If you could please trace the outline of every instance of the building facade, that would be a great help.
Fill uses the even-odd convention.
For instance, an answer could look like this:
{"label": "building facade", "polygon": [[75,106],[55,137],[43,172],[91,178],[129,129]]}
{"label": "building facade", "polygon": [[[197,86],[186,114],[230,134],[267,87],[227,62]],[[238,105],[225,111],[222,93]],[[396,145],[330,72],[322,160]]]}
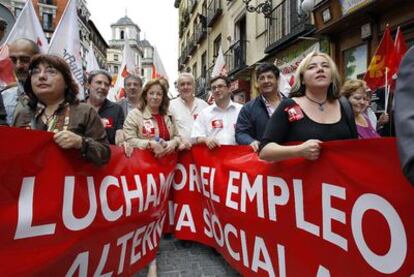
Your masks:
{"label": "building facade", "polygon": [[90,41],[92,44],[97,61],[100,67],[100,68],[105,69],[107,68],[107,61],[106,56],[107,50],[109,46],[95,25],[92,20],[88,19],[88,28],[90,31]]}
{"label": "building facade", "polygon": [[[330,54],[338,65],[342,79],[362,77],[381,38],[386,24],[390,25],[391,29],[395,33],[397,26],[401,27],[409,45],[413,44],[414,32],[414,2],[409,0],[388,1],[384,0],[358,0],[352,1],[330,0],[256,0],[248,1],[226,0],[176,0],[174,4],[179,13],[179,47],[178,70],[192,72],[197,79],[197,95],[202,97],[206,95],[208,88],[208,80],[220,47],[223,49],[230,78],[233,80],[231,88],[235,97],[238,95],[247,100],[257,95],[254,70],[257,65],[263,62],[277,63],[287,81],[293,81],[292,76],[299,63],[307,53],[316,49]],[[359,63],[354,71],[348,69],[354,68],[352,53],[357,53]],[[311,8],[304,11],[301,4],[305,1],[314,3]]]}
{"label": "building facade", "polygon": [[[79,27],[79,33],[81,44],[81,55],[84,61],[89,47],[90,41],[92,41],[98,61],[102,68],[106,68],[106,48],[108,47],[95,25],[90,23],[90,13],[87,7],[87,0],[77,0],[78,21]],[[53,33],[59,23],[67,4],[68,0],[32,0],[34,7],[46,36],[50,43]],[[0,2],[10,9],[17,19],[26,2],[25,0],[0,0]],[[83,67],[87,66],[84,62]]]}
{"label": "building facade", "polygon": [[109,47],[107,51],[107,59],[108,69],[113,75],[117,75],[120,69],[121,70],[123,46],[127,38],[128,42],[131,48],[134,53],[135,74],[141,75],[143,51],[140,41],[140,34],[141,30],[138,25],[133,22],[128,16],[124,16],[115,23],[111,24],[112,34],[111,40],[109,42]]}

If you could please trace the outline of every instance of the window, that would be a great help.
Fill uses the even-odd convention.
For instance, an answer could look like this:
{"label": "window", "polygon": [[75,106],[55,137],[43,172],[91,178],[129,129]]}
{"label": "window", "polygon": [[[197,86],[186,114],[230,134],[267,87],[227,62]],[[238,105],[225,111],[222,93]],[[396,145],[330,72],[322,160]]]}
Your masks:
{"label": "window", "polygon": [[197,63],[194,63],[192,67],[192,74],[196,79],[197,75]]}
{"label": "window", "polygon": [[20,14],[22,10],[22,8],[15,8],[15,17],[17,18]]}
{"label": "window", "polygon": [[49,13],[43,13],[42,18],[42,25],[43,29],[47,30],[51,30],[52,28],[53,15]]}
{"label": "window", "polygon": [[214,58],[218,56],[218,52],[221,45],[221,34],[217,36],[213,43],[213,56]]}
{"label": "window", "polygon": [[125,36],[124,31],[125,30],[121,30],[120,33],[120,39],[124,39],[124,34]]}
{"label": "window", "polygon": [[201,75],[202,77],[206,77],[207,73],[207,55],[206,51],[202,54],[201,59]]}
{"label": "window", "polygon": [[53,1],[51,0],[40,0],[39,3],[51,5],[53,5]]}
{"label": "window", "polygon": [[115,54],[114,55],[114,61],[119,61],[119,55]]}
{"label": "window", "polygon": [[118,66],[114,66],[114,73],[117,74],[118,72]]}
{"label": "window", "polygon": [[367,44],[363,44],[343,51],[344,64],[344,72],[345,80],[350,79],[355,79],[359,76],[366,72],[367,68]]}

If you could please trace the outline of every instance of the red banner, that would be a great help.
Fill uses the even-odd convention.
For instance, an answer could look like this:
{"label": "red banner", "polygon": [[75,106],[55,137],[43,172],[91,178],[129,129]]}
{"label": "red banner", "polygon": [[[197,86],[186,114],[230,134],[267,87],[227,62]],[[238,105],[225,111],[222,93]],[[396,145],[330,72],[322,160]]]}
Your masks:
{"label": "red banner", "polygon": [[114,275],[131,275],[147,264],[155,257],[166,216],[166,208],[169,188],[176,159],[169,159],[156,160],[150,152],[140,151],[128,160],[120,148],[112,147],[112,158],[107,166],[100,168],[82,160],[78,150],[66,151],[56,146],[51,133],[10,128],[0,128],[0,183],[0,268],[3,276],[27,275],[50,276],[74,275],[89,276],[110,273]]}
{"label": "red banner", "polygon": [[[0,228],[0,267],[5,275],[42,274],[90,275],[108,273],[130,275],[153,259],[165,221],[179,238],[197,241],[215,247],[236,270],[247,276],[376,276],[381,275],[410,276],[414,271],[414,244],[413,200],[414,190],[401,174],[394,139],[381,139],[323,143],[320,160],[314,162],[297,159],[276,163],[261,162],[249,147],[223,146],[219,149],[210,151],[203,147],[194,147],[191,152],[180,153],[177,160],[174,155],[158,161],[149,152],[137,151],[131,159],[126,159],[119,148],[113,147],[113,156],[109,165],[99,168],[82,161],[77,151],[65,151],[58,148],[47,133],[8,128],[0,130],[1,151]],[[172,187],[167,215],[167,192],[171,182]]]}

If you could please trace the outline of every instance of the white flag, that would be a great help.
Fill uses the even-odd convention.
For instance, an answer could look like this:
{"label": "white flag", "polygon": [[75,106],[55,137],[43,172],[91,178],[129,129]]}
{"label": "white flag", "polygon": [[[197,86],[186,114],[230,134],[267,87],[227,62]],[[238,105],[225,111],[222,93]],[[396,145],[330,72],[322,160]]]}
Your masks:
{"label": "white flag", "polygon": [[48,43],[38,18],[36,14],[31,0],[28,0],[19,15],[5,42],[6,43],[11,43],[17,39],[24,38],[34,41],[38,45],[40,49],[41,53],[47,53],[48,47]]}
{"label": "white flag", "polygon": [[81,47],[79,33],[79,29],[76,5],[76,0],[69,0],[61,19],[53,35],[49,48],[49,54],[57,55],[65,59],[65,60],[69,65],[73,76],[79,87],[80,94],[78,96],[79,99],[84,99],[84,81],[82,64],[81,53],[80,55]]}
{"label": "white flag", "polygon": [[92,42],[91,41],[90,46],[88,52],[85,59],[87,63],[86,70],[87,73],[89,73],[92,71],[101,69],[97,61],[95,54],[94,54]]}
{"label": "white flag", "polygon": [[219,76],[227,76],[228,72],[227,68],[226,67],[226,63],[224,57],[224,56],[221,45],[218,51],[218,55],[215,62],[211,75],[211,79],[212,78]]}
{"label": "white flag", "polygon": [[135,57],[133,52],[129,44],[127,36],[124,42],[121,67],[118,72],[116,82],[114,86],[110,91],[107,98],[112,101],[116,101],[121,99],[125,97],[124,84],[124,78],[130,74],[137,74],[136,70]]}
{"label": "white flag", "polygon": [[287,78],[283,73],[280,73],[278,85],[279,92],[283,94],[284,96],[288,97],[291,89],[291,86],[288,79]]}
{"label": "white flag", "polygon": [[161,59],[157,50],[155,46],[154,47],[153,59],[152,74],[152,78],[156,78],[163,77],[167,79],[168,79],[168,76],[165,70]]}

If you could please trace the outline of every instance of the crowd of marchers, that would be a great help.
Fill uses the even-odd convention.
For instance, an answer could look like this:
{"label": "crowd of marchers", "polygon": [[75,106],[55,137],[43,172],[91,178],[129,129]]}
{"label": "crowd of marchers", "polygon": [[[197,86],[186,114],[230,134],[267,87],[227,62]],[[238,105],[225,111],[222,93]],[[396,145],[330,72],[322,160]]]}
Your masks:
{"label": "crowd of marchers", "polygon": [[250,145],[264,160],[275,161],[298,157],[315,160],[319,158],[323,141],[380,137],[376,130],[391,120],[385,112],[378,119],[370,107],[371,93],[363,80],[347,80],[342,86],[336,65],[328,55],[315,51],[307,55],[298,66],[293,85],[288,95],[283,95],[278,88],[280,71],[274,64],[262,63],[255,70],[259,94],[256,98],[243,105],[232,100],[229,79],[225,76],[213,76],[210,81],[211,94],[215,102],[210,105],[196,97],[194,76],[189,73],[181,73],[175,83],[180,96],[170,101],[168,80],[161,78],[150,80],[144,86],[139,76],[129,75],[124,79],[125,97],[116,103],[107,98],[112,81],[111,75],[105,69],[89,72],[85,86],[86,98],[81,103],[78,96],[79,89],[66,62],[58,56],[40,54],[38,46],[28,39],[19,39],[9,44],[9,56],[14,66],[14,71],[18,81],[17,85],[2,90],[0,101],[0,119],[3,125],[54,132],[54,141],[64,149],[76,148],[80,150],[81,156],[98,165],[107,163],[110,158],[110,144],[123,146],[128,157],[134,148],[147,149],[153,152],[156,157],[161,157],[176,151],[189,149],[196,144],[204,144],[210,149],[226,145]]}
{"label": "crowd of marchers", "polygon": [[[162,157],[176,151],[189,150],[194,144],[205,144],[210,150],[225,145],[249,145],[263,160],[274,161],[300,157],[310,160],[318,160],[324,141],[374,138],[379,137],[377,130],[391,119],[385,112],[378,119],[370,108],[371,93],[363,80],[347,80],[342,86],[336,65],[328,55],[318,52],[312,52],[303,59],[296,70],[295,80],[289,95],[283,95],[278,88],[280,71],[276,65],[268,63],[261,64],[255,69],[259,95],[244,105],[233,101],[230,89],[230,80],[225,76],[213,76],[209,83],[214,102],[210,105],[195,96],[195,79],[190,73],[181,73],[175,84],[180,96],[170,101],[168,80],[161,78],[150,80],[143,86],[140,76],[129,75],[124,79],[125,97],[115,103],[107,99],[112,80],[111,74],[103,70],[92,71],[88,74],[85,87],[86,95],[85,100],[79,101],[79,89],[65,60],[57,56],[40,54],[38,46],[31,40],[19,39],[9,44],[9,53],[18,81],[17,85],[3,89],[0,98],[0,121],[1,125],[54,132],[54,142],[64,149],[78,149],[82,157],[97,165],[106,164],[111,157],[109,144],[122,146],[127,156],[132,154],[134,148],[147,149],[157,157]],[[150,272],[155,272],[155,262],[150,267]],[[406,162],[412,164],[413,158],[408,157]]]}

